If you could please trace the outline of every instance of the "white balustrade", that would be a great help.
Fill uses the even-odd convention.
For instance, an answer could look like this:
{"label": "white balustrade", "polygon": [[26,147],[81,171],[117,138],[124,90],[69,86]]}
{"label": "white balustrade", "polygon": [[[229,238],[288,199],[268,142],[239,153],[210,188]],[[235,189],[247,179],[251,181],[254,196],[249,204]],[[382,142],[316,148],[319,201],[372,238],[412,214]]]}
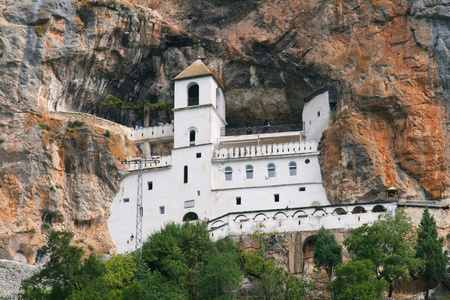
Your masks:
{"label": "white balustrade", "polygon": [[277,155],[281,155],[303,153],[313,152],[317,151],[318,142],[298,143],[300,142],[289,142],[291,143],[268,144],[247,146],[243,147],[232,147],[226,148],[216,149],[214,154],[214,158],[219,159],[228,158],[226,159],[241,158],[256,157],[260,156]]}

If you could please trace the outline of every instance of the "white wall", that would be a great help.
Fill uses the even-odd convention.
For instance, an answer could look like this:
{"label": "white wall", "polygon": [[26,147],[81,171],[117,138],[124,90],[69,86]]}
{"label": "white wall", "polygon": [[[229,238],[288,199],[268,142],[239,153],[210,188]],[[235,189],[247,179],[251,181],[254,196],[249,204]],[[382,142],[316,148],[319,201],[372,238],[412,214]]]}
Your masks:
{"label": "white wall", "polygon": [[328,126],[330,110],[329,104],[328,91],[325,92],[315,97],[315,98],[304,104],[302,116],[303,121],[305,122],[306,140],[309,141],[315,140],[316,141],[320,141],[323,132]]}
{"label": "white wall", "polygon": [[[246,211],[280,209],[295,207],[304,207],[329,205],[322,183],[318,161],[318,152],[287,156],[246,159],[238,159],[212,160],[213,146],[209,145],[190,147],[172,150],[172,164],[164,167],[156,167],[144,170],[143,177],[143,235],[145,240],[147,236],[170,221],[181,222],[185,214],[189,212],[195,212],[200,220],[211,219],[233,212]],[[130,251],[134,249],[134,241],[130,241],[130,236],[135,233],[135,228],[137,183],[137,172],[132,172],[123,180],[120,191],[113,200],[111,216],[109,220],[110,232],[119,252]],[[276,165],[276,177],[267,179],[267,166],[270,162]],[[232,181],[224,181],[224,170],[225,166],[231,166],[233,171]],[[297,163],[297,173],[294,177],[289,175],[289,163],[293,161]],[[250,163],[253,167],[253,179],[246,179],[245,167]],[[188,166],[188,182],[184,184],[184,166]],[[185,208],[185,201],[192,201],[196,204],[192,207]],[[148,181],[153,183],[153,190],[148,190]],[[236,197],[241,197],[241,205],[236,204]],[[274,194],[279,194],[279,202],[275,202]],[[163,205],[165,212],[161,214],[160,209]],[[129,202],[125,203],[123,198],[129,198]],[[308,158],[309,164],[304,163]],[[301,192],[300,188],[306,189]]]}

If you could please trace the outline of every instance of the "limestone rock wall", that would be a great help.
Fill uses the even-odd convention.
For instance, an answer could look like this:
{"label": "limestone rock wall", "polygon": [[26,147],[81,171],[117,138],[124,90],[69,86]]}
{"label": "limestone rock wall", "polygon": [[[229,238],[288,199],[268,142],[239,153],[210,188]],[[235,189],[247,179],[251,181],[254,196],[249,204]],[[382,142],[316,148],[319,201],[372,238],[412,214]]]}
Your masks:
{"label": "limestone rock wall", "polygon": [[90,124],[72,132],[67,123],[48,118],[48,111],[66,111],[90,113],[129,126],[143,124],[141,115],[133,112],[108,109],[99,105],[109,93],[131,104],[174,101],[171,79],[200,56],[224,84],[227,103],[227,118],[230,125],[261,125],[266,118],[273,123],[300,122],[304,98],[324,86],[335,86],[340,101],[321,142],[321,164],[324,183],[329,199],[334,204],[383,200],[386,187],[394,186],[399,189],[399,198],[411,201],[449,198],[450,153],[448,129],[450,94],[449,61],[449,1],[408,0],[392,1],[365,0],[337,1],[297,0],[293,1],[153,0],[83,0],[79,1],[33,0],[5,0],[0,2],[0,233],[0,257],[10,258],[21,252],[31,263],[44,240],[40,229],[49,214],[55,227],[73,230],[85,238],[86,243],[100,252],[113,250],[106,223],[112,196],[119,185],[118,157],[136,154],[136,149],[118,136],[105,137],[105,131]]}

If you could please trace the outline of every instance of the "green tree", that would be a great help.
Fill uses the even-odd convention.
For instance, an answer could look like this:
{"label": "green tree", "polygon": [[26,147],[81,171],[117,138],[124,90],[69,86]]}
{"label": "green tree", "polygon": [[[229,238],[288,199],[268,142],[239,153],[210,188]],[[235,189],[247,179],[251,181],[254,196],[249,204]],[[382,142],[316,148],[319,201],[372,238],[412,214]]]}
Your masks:
{"label": "green tree", "polygon": [[247,253],[241,248],[242,261],[244,262],[244,272],[253,283],[253,287],[251,291],[252,295],[257,299],[262,299],[293,300],[306,299],[312,297],[311,292],[315,289],[312,283],[305,282],[286,271],[282,266],[278,266],[273,258],[267,259],[265,255],[266,251],[275,244],[276,240],[274,235],[270,235],[260,231],[256,231],[253,235],[254,240],[260,245],[259,249],[255,252]]}
{"label": "green tree", "polygon": [[446,251],[442,250],[443,237],[438,238],[436,224],[434,219],[430,214],[427,207],[423,212],[417,235],[417,241],[415,246],[416,256],[419,260],[418,274],[420,278],[424,280],[426,284],[426,290],[425,299],[429,300],[429,284],[432,279],[440,280],[444,278],[446,270],[447,258]]}
{"label": "green tree", "polygon": [[378,279],[384,278],[389,285],[389,290],[388,297],[391,297],[394,290],[400,280],[404,281],[409,279],[409,271],[415,269],[416,265],[416,261],[414,258],[414,253],[410,239],[412,235],[410,222],[404,212],[400,210],[394,216],[387,214],[384,219],[378,221],[371,225],[366,224],[352,231],[352,235],[345,240],[344,243],[351,254],[354,260],[369,260],[373,263]]}
{"label": "green tree", "polygon": [[349,300],[353,299],[362,300],[378,300],[383,298],[383,292],[386,286],[384,279],[378,280],[374,271],[375,267],[372,262],[368,260],[362,261],[350,261],[345,265],[340,264],[336,268],[336,279],[328,284],[327,289],[331,292],[333,300]]}
{"label": "green tree", "polygon": [[241,278],[241,274],[239,257],[235,243],[228,237],[217,241],[213,250],[208,255],[207,262],[205,267],[204,274],[199,281],[199,288],[202,292],[200,298],[205,299],[219,299],[223,300],[235,298]]}
{"label": "green tree", "polygon": [[69,244],[74,235],[73,233],[66,231],[52,231],[48,237],[47,245],[42,248],[42,252],[50,254],[50,259],[40,271],[31,277],[22,282],[22,287],[23,291],[20,295],[20,299],[67,299],[71,295],[81,291],[92,284],[92,282],[100,283],[100,279],[106,273],[106,269],[100,260],[93,255],[84,260],[84,264],[82,263],[83,249]]}
{"label": "green tree", "polygon": [[[148,265],[152,273],[151,278],[136,284],[136,287],[144,294],[133,297],[145,297],[145,289],[153,282],[161,286],[160,291],[164,291],[167,284],[173,285],[170,291],[176,293],[177,297],[185,297],[180,291],[186,291],[193,299],[228,299],[228,294],[237,289],[240,278],[239,262],[236,252],[236,247],[230,239],[220,240],[215,243],[210,239],[208,231],[200,222],[194,223],[187,222],[181,225],[173,223],[168,224],[158,232],[149,237],[143,246],[143,259]],[[132,291],[127,291],[126,296],[131,295]]]}
{"label": "green tree", "polygon": [[330,281],[337,264],[342,263],[342,247],[336,240],[333,234],[327,234],[323,226],[319,230],[315,248],[313,262],[318,269],[322,268],[326,271]]}
{"label": "green tree", "polygon": [[312,297],[310,293],[314,288],[313,284],[305,282],[286,271],[283,267],[277,266],[274,259],[269,259],[265,261],[263,274],[253,280],[253,285],[252,294],[256,299],[273,300],[300,300]]}
{"label": "green tree", "polygon": [[192,299],[187,290],[181,288],[175,280],[169,280],[165,277],[161,275],[158,271],[154,271],[151,275],[139,281],[135,281],[124,289],[122,296],[122,300],[187,300]]}

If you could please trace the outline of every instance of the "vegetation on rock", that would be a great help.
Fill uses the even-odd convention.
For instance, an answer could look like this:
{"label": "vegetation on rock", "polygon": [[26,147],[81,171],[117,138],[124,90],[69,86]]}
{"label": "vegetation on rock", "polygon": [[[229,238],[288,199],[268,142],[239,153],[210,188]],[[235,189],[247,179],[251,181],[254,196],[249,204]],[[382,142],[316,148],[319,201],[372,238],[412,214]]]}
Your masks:
{"label": "vegetation on rock", "polygon": [[336,240],[333,234],[326,233],[325,228],[321,227],[319,231],[314,252],[313,262],[317,268],[326,270],[328,276],[331,282],[332,276],[337,265],[342,262],[342,247]]}
{"label": "vegetation on rock", "polygon": [[434,219],[430,214],[427,207],[423,212],[417,235],[417,241],[415,247],[416,252],[415,256],[419,261],[417,270],[419,277],[425,281],[426,287],[425,299],[429,300],[429,287],[430,281],[434,279],[438,280],[442,280],[445,276],[447,261],[447,252],[442,250],[443,238],[438,238],[436,224]]}
{"label": "vegetation on rock", "polygon": [[378,280],[374,271],[375,265],[369,260],[360,261],[354,260],[356,261],[351,261],[345,265],[338,265],[336,269],[336,279],[330,283],[329,282],[328,288],[330,291],[334,300],[346,300],[350,299],[369,300],[379,300],[383,299],[383,292],[386,286],[384,279]]}
{"label": "vegetation on rock", "polygon": [[406,216],[403,211],[399,210],[394,216],[387,214],[385,219],[380,220],[371,225],[366,224],[352,231],[352,236],[348,237],[344,242],[353,259],[356,260],[368,260],[372,262],[378,279],[384,279],[389,285],[389,291],[388,296],[391,297],[394,290],[400,280],[405,281],[410,278],[409,272],[415,269],[415,264],[412,240],[412,234],[410,221]]}

